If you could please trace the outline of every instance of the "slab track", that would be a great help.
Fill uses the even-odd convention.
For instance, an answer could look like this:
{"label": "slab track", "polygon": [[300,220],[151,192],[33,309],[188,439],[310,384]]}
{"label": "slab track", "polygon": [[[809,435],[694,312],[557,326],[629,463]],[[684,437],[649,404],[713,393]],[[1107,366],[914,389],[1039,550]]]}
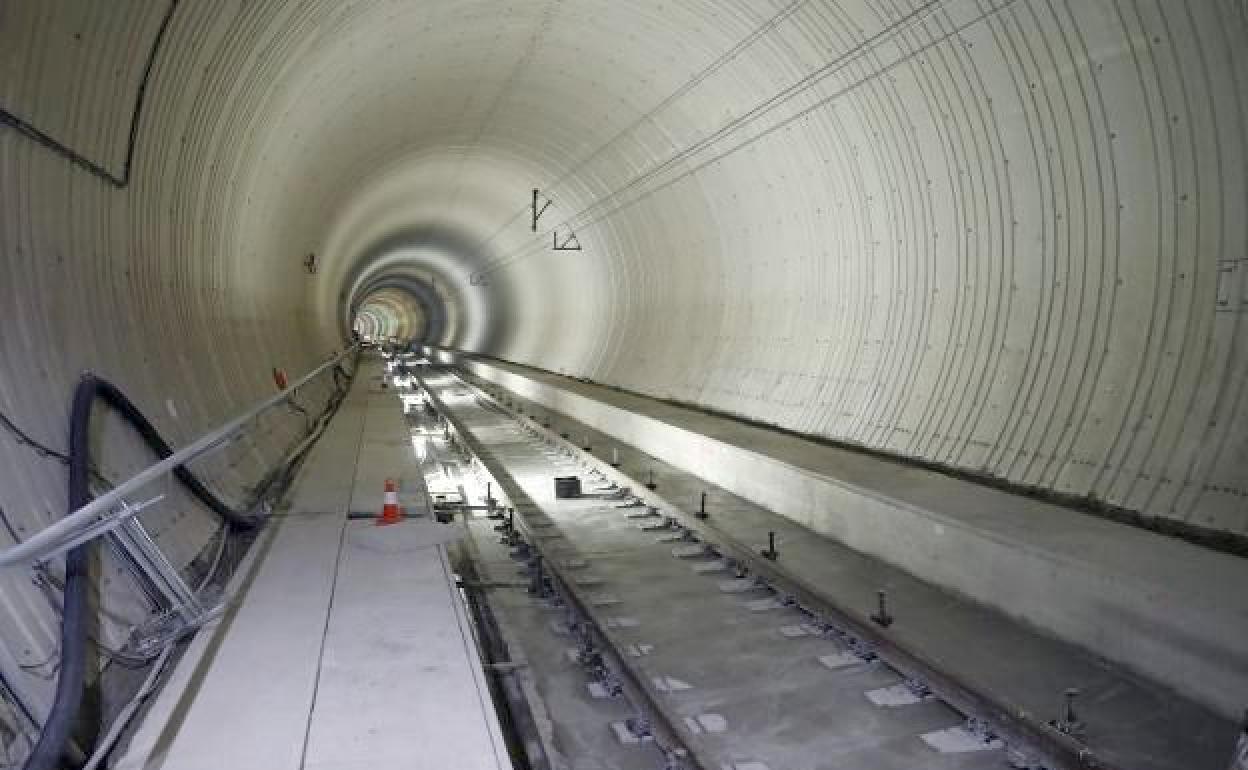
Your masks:
{"label": "slab track", "polygon": [[[749,545],[735,542],[708,522],[683,514],[648,490],[628,490],[606,464],[531,420],[519,417],[455,375],[445,374],[424,379],[426,392],[468,450],[481,461],[505,505],[516,508],[515,557],[526,562],[533,599],[551,610],[552,626],[563,625],[571,646],[582,633],[605,659],[588,681],[606,675],[652,726],[663,761],[710,769],[793,770],[812,768],[956,770],[1016,766],[1077,767],[1084,761],[1064,755],[1063,744],[1039,744],[1007,718],[966,730],[967,713],[985,714],[973,695],[828,605],[817,593],[792,581]],[[584,498],[555,499],[552,478],[578,474],[586,485]],[[962,751],[939,751],[935,744],[962,747]]]}

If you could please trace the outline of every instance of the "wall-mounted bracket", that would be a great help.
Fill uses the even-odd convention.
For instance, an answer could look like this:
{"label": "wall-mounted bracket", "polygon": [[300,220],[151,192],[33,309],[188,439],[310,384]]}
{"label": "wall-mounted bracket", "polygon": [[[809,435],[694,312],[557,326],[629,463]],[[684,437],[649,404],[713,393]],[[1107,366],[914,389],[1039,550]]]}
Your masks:
{"label": "wall-mounted bracket", "polygon": [[539,207],[540,190],[536,188],[532,189],[531,216],[531,232],[537,232],[538,228],[538,222],[541,216],[553,202],[548,197],[543,204]]}
{"label": "wall-mounted bracket", "polygon": [[552,249],[555,251],[581,251],[582,248],[574,232],[569,231],[567,237],[560,241],[557,231],[552,231]]}

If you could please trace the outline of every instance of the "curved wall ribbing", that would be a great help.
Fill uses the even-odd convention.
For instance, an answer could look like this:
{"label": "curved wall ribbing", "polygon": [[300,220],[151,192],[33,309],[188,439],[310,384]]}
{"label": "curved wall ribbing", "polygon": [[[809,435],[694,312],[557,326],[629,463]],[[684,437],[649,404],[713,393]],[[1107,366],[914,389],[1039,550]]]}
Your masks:
{"label": "curved wall ribbing", "polygon": [[[1238,534],[1248,534],[1248,261],[1248,19],[1234,0],[1087,0],[796,0],[763,4],[744,0],[426,0],[401,3],[273,0],[83,2],[19,0],[0,9],[0,100],[11,125],[0,126],[0,409],[53,445],[61,439],[72,381],[88,367],[121,384],[177,444],[269,392],[271,366],[300,372],[341,344],[350,308],[375,289],[439,319],[433,341],[773,423]],[[62,513],[62,470],[0,432],[0,506],[23,537]],[[29,623],[20,647],[35,658],[50,647],[50,614],[23,576],[5,576],[0,591]],[[164,530],[161,541],[189,559],[211,535],[211,519],[188,508],[186,526]],[[144,462],[141,451],[107,434],[107,472],[120,476]],[[277,439],[224,462],[218,473],[244,473],[283,443]],[[533,234],[526,208],[534,186],[553,202]],[[582,251],[552,251],[550,230],[575,231]],[[394,285],[395,280],[427,286],[424,304]]]}

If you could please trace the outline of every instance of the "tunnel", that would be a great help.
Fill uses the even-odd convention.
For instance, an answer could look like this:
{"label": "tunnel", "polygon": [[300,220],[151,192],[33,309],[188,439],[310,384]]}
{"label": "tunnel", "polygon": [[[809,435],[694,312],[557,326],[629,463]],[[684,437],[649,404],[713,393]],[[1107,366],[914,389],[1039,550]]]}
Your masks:
{"label": "tunnel", "polygon": [[[886,661],[921,700],[955,709],[976,749],[931,749],[936,720],[893,753],[852,753],[887,743],[855,721],[814,733],[785,721],[806,696],[766,701],[748,718],[712,698],[669,719],[687,649],[656,673],[622,653],[612,670],[646,673],[622,691],[642,716],[607,718],[620,741],[661,747],[666,766],[748,770],[827,767],[1248,768],[1248,738],[1233,757],[1248,694],[1248,6],[1238,0],[5,0],[0,6],[0,543],[15,556],[0,572],[0,767],[207,767],[218,746],[152,727],[164,701],[206,674],[178,676],[210,633],[235,635],[313,487],[337,505],[335,548],[387,504],[378,476],[357,469],[383,445],[411,458],[394,472],[403,509],[452,510],[467,539],[433,545],[445,562],[470,651],[456,691],[488,692],[478,719],[516,768],[561,766],[521,732],[549,722],[572,767],[579,744],[534,661],[528,688],[547,692],[548,719],[517,715],[514,674],[491,646],[496,631],[537,662],[521,611],[494,595],[486,563],[464,555],[475,515],[540,510],[553,524],[531,524],[529,590],[597,617],[596,606],[538,545],[568,509],[565,542],[592,542],[610,527],[575,528],[594,495],[687,516],[655,525],[714,552],[766,599],[807,619],[775,624],[785,638],[809,635],[815,605],[848,609],[836,643]],[[449,733],[372,760],[337,758],[306,729],[293,760],[243,739],[255,767],[411,766]],[[24,559],[91,501],[119,489],[93,512],[98,531]],[[545,499],[554,472],[584,476],[584,500]],[[964,661],[951,627],[999,646]],[[606,624],[597,647],[643,650]],[[1087,676],[1036,674],[1068,655]],[[931,637],[906,622],[941,606],[966,608],[932,616]],[[531,458],[498,437],[545,441]],[[366,568],[356,556],[331,570],[341,581]],[[315,708],[332,709],[321,662]],[[75,407],[86,383],[108,404]],[[863,560],[863,584],[835,571]],[[142,758],[144,729],[166,737]],[[170,455],[160,475],[125,484]],[[71,604],[91,630],[70,632]],[[540,490],[525,475],[549,460]],[[456,758],[436,767],[496,767]]]}

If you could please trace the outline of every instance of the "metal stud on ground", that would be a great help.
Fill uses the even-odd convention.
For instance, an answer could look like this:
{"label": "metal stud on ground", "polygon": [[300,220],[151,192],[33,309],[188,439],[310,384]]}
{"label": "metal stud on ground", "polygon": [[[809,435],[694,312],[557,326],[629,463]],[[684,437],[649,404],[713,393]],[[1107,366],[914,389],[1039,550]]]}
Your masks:
{"label": "metal stud on ground", "polygon": [[870,616],[871,620],[883,627],[887,628],[894,622],[894,618],[889,612],[887,606],[887,593],[884,589],[877,590],[877,612]]}

